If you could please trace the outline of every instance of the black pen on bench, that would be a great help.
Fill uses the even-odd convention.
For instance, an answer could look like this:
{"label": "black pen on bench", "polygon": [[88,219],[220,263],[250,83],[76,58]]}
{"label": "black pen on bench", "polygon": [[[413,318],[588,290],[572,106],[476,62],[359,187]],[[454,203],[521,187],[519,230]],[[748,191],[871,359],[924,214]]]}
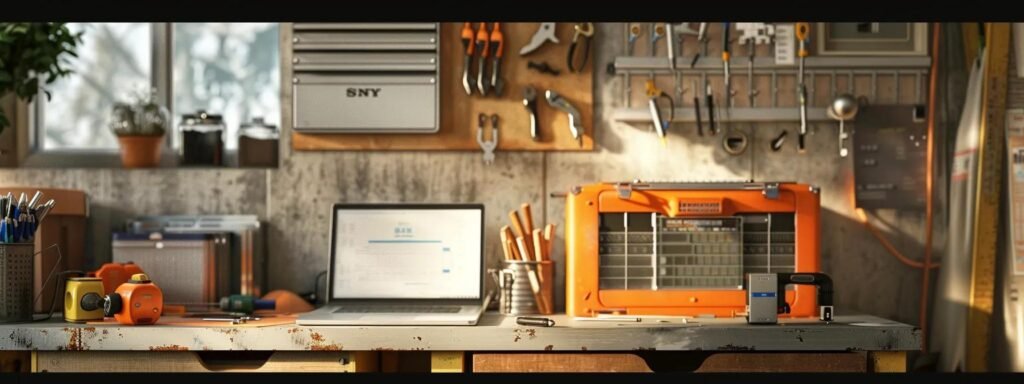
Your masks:
{"label": "black pen on bench", "polygon": [[515,322],[519,325],[533,326],[550,327],[554,326],[555,324],[554,320],[548,318],[538,317],[517,317]]}

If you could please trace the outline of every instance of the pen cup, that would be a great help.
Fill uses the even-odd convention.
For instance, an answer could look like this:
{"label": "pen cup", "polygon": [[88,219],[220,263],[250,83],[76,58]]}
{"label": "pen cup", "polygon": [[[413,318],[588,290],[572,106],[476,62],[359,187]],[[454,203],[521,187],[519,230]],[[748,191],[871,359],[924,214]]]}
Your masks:
{"label": "pen cup", "polygon": [[35,255],[33,243],[22,243],[20,244],[0,244],[0,288],[0,323],[30,322],[33,318],[33,294]]}
{"label": "pen cup", "polygon": [[[499,312],[511,315],[546,314],[553,314],[553,301],[554,271],[555,265],[553,261],[517,261],[503,260],[503,269],[497,271],[497,275],[499,287]],[[539,292],[534,293],[535,285]]]}

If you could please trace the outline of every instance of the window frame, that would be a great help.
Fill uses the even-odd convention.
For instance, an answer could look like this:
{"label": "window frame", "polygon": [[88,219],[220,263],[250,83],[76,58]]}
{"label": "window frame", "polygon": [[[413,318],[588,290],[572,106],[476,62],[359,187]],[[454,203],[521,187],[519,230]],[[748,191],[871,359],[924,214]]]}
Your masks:
{"label": "window frame", "polygon": [[[81,149],[44,149],[41,144],[45,133],[43,126],[45,118],[44,104],[38,96],[28,107],[28,152],[19,166],[31,168],[122,168],[119,150],[95,148]],[[149,23],[150,31],[150,47],[151,53],[150,83],[156,90],[155,101],[166,107],[169,111],[173,111],[173,36],[174,23],[162,22]],[[173,136],[177,130],[173,126],[164,137],[159,168],[178,168],[179,158],[173,146]],[[208,166],[208,168],[237,168],[237,149],[225,149],[225,161],[223,166]],[[207,168],[201,167],[189,166],[189,168]]]}

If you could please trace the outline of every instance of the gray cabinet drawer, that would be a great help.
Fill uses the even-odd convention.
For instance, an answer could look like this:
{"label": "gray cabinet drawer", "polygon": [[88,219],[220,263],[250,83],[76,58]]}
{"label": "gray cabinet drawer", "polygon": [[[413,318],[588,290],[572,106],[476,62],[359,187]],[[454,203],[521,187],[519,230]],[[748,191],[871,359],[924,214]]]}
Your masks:
{"label": "gray cabinet drawer", "polygon": [[295,71],[306,72],[363,71],[363,72],[382,71],[426,71],[433,72],[437,70],[437,55],[431,52],[295,52],[293,59],[293,67]]}
{"label": "gray cabinet drawer", "polygon": [[370,31],[335,31],[329,32],[295,31],[293,35],[293,49],[297,51],[310,50],[435,50],[437,46],[437,33],[433,31],[401,31],[397,32],[387,31],[374,32]]}
{"label": "gray cabinet drawer", "polygon": [[438,128],[438,93],[436,76],[424,75],[351,76],[339,75],[299,75],[293,85],[294,130],[310,133],[364,133],[387,132],[428,133],[436,132]]}

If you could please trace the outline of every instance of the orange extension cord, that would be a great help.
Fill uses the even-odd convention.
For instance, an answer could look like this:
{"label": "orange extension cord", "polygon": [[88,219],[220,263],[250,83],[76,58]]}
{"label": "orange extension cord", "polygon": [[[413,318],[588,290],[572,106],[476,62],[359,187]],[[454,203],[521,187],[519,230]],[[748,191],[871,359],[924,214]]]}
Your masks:
{"label": "orange extension cord", "polygon": [[921,351],[927,351],[927,313],[931,270],[939,267],[939,263],[932,263],[933,217],[933,175],[935,116],[937,81],[938,57],[940,30],[940,23],[933,23],[932,39],[932,60],[930,72],[928,99],[928,111],[926,155],[926,170],[925,187],[926,191],[925,224],[925,244],[923,261],[917,261],[907,257],[897,250],[885,236],[872,225],[863,209],[856,207],[856,214],[872,235],[877,238],[887,251],[903,264],[915,268],[922,269],[922,285],[919,303],[919,315],[922,338]]}

